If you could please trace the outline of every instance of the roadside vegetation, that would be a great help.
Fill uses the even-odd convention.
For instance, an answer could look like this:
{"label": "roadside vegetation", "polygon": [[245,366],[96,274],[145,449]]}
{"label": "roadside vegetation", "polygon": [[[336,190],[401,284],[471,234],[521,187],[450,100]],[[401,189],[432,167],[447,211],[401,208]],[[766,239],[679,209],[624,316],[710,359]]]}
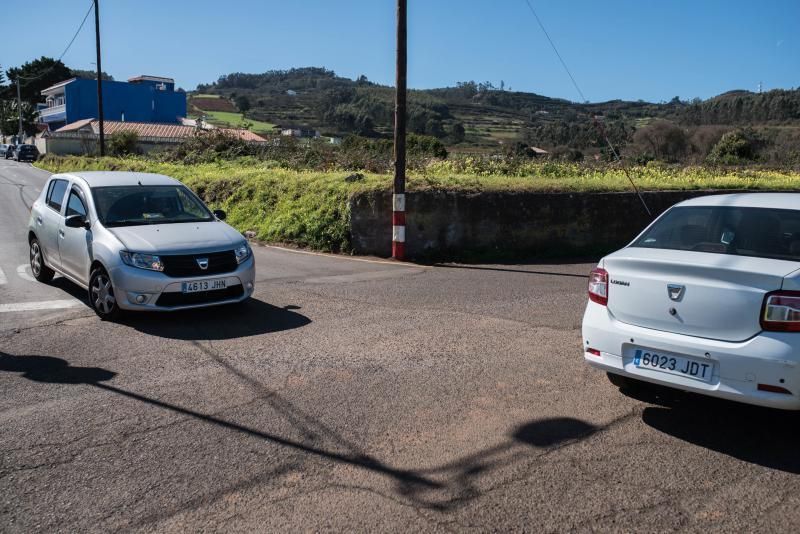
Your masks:
{"label": "roadside vegetation", "polygon": [[[333,148],[323,143],[260,147],[221,136],[204,136],[192,140],[169,152],[149,157],[136,156],[99,158],[71,156],[45,156],[36,165],[52,172],[87,170],[123,170],[160,173],[175,177],[191,188],[213,208],[225,208],[231,224],[241,231],[253,230],[261,241],[290,243],[325,251],[346,252],[350,250],[349,221],[349,199],[354,195],[392,189],[391,148],[357,137],[350,148]],[[498,157],[476,156],[435,157],[437,144],[422,137],[409,144],[411,168],[408,179],[408,192],[437,190],[475,194],[483,192],[597,192],[630,191],[630,184],[623,170],[613,166],[537,160],[513,155]],[[706,189],[793,190],[800,188],[800,172],[762,168],[682,166],[651,162],[631,167],[628,171],[642,190]]]}

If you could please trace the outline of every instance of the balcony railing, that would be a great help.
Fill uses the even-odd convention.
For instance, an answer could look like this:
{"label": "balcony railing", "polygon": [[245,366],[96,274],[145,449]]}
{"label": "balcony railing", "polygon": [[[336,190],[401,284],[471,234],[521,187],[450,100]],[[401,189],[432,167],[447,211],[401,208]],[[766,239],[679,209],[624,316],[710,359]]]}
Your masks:
{"label": "balcony railing", "polygon": [[40,117],[43,118],[63,113],[65,113],[65,105],[58,105],[60,106],[55,106],[47,108],[40,109],[38,112]]}

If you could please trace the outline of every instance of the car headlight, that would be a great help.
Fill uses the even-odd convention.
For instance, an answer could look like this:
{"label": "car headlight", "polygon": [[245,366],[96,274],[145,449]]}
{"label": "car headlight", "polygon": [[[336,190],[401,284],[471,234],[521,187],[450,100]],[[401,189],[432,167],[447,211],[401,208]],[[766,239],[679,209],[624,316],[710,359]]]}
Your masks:
{"label": "car headlight", "polygon": [[122,261],[127,265],[138,268],[156,271],[164,271],[164,265],[158,256],[154,255],[121,251],[120,254]]}
{"label": "car headlight", "polygon": [[243,244],[239,246],[234,250],[237,263],[240,264],[249,258],[251,254],[251,249],[247,243],[243,243]]}

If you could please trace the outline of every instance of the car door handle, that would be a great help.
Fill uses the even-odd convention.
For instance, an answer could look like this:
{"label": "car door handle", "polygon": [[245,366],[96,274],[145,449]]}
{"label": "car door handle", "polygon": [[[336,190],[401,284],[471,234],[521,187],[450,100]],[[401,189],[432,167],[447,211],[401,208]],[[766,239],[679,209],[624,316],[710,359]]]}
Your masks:
{"label": "car door handle", "polygon": [[60,229],[59,230],[59,236],[62,238],[66,237],[65,236],[64,230]]}
{"label": "car door handle", "polygon": [[37,224],[41,225],[43,221],[41,216],[37,216],[36,220],[37,222]]}

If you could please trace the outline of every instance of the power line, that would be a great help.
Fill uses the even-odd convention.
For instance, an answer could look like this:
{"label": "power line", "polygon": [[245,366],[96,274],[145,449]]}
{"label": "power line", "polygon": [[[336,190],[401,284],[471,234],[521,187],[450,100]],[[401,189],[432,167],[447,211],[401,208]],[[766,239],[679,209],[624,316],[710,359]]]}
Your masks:
{"label": "power line", "polygon": [[[91,3],[82,21],[66,47],[56,61],[59,63],[69,50],[84,26],[86,21],[91,13],[94,5],[95,4]],[[55,64],[49,67],[36,76],[30,77],[25,77],[18,74],[17,79],[21,79],[27,81],[32,81],[40,78],[52,70],[55,66]]]}
{"label": "power line", "polygon": [[563,59],[557,48],[529,0],[524,0],[537,22],[539,26],[552,48],[564,69],[568,75],[573,85],[582,99],[582,102],[588,102],[567,65]]}
{"label": "power line", "polygon": [[[573,85],[584,103],[589,103],[576,81],[566,63],[563,59],[556,46],[529,0],[524,1],[533,15],[558,59],[572,82]],[[604,139],[616,161],[619,162],[622,169],[642,204],[649,216],[653,216],[651,212],[638,188],[634,182],[628,170],[623,163],[619,154],[611,142],[605,130],[595,118],[594,124]]]}

